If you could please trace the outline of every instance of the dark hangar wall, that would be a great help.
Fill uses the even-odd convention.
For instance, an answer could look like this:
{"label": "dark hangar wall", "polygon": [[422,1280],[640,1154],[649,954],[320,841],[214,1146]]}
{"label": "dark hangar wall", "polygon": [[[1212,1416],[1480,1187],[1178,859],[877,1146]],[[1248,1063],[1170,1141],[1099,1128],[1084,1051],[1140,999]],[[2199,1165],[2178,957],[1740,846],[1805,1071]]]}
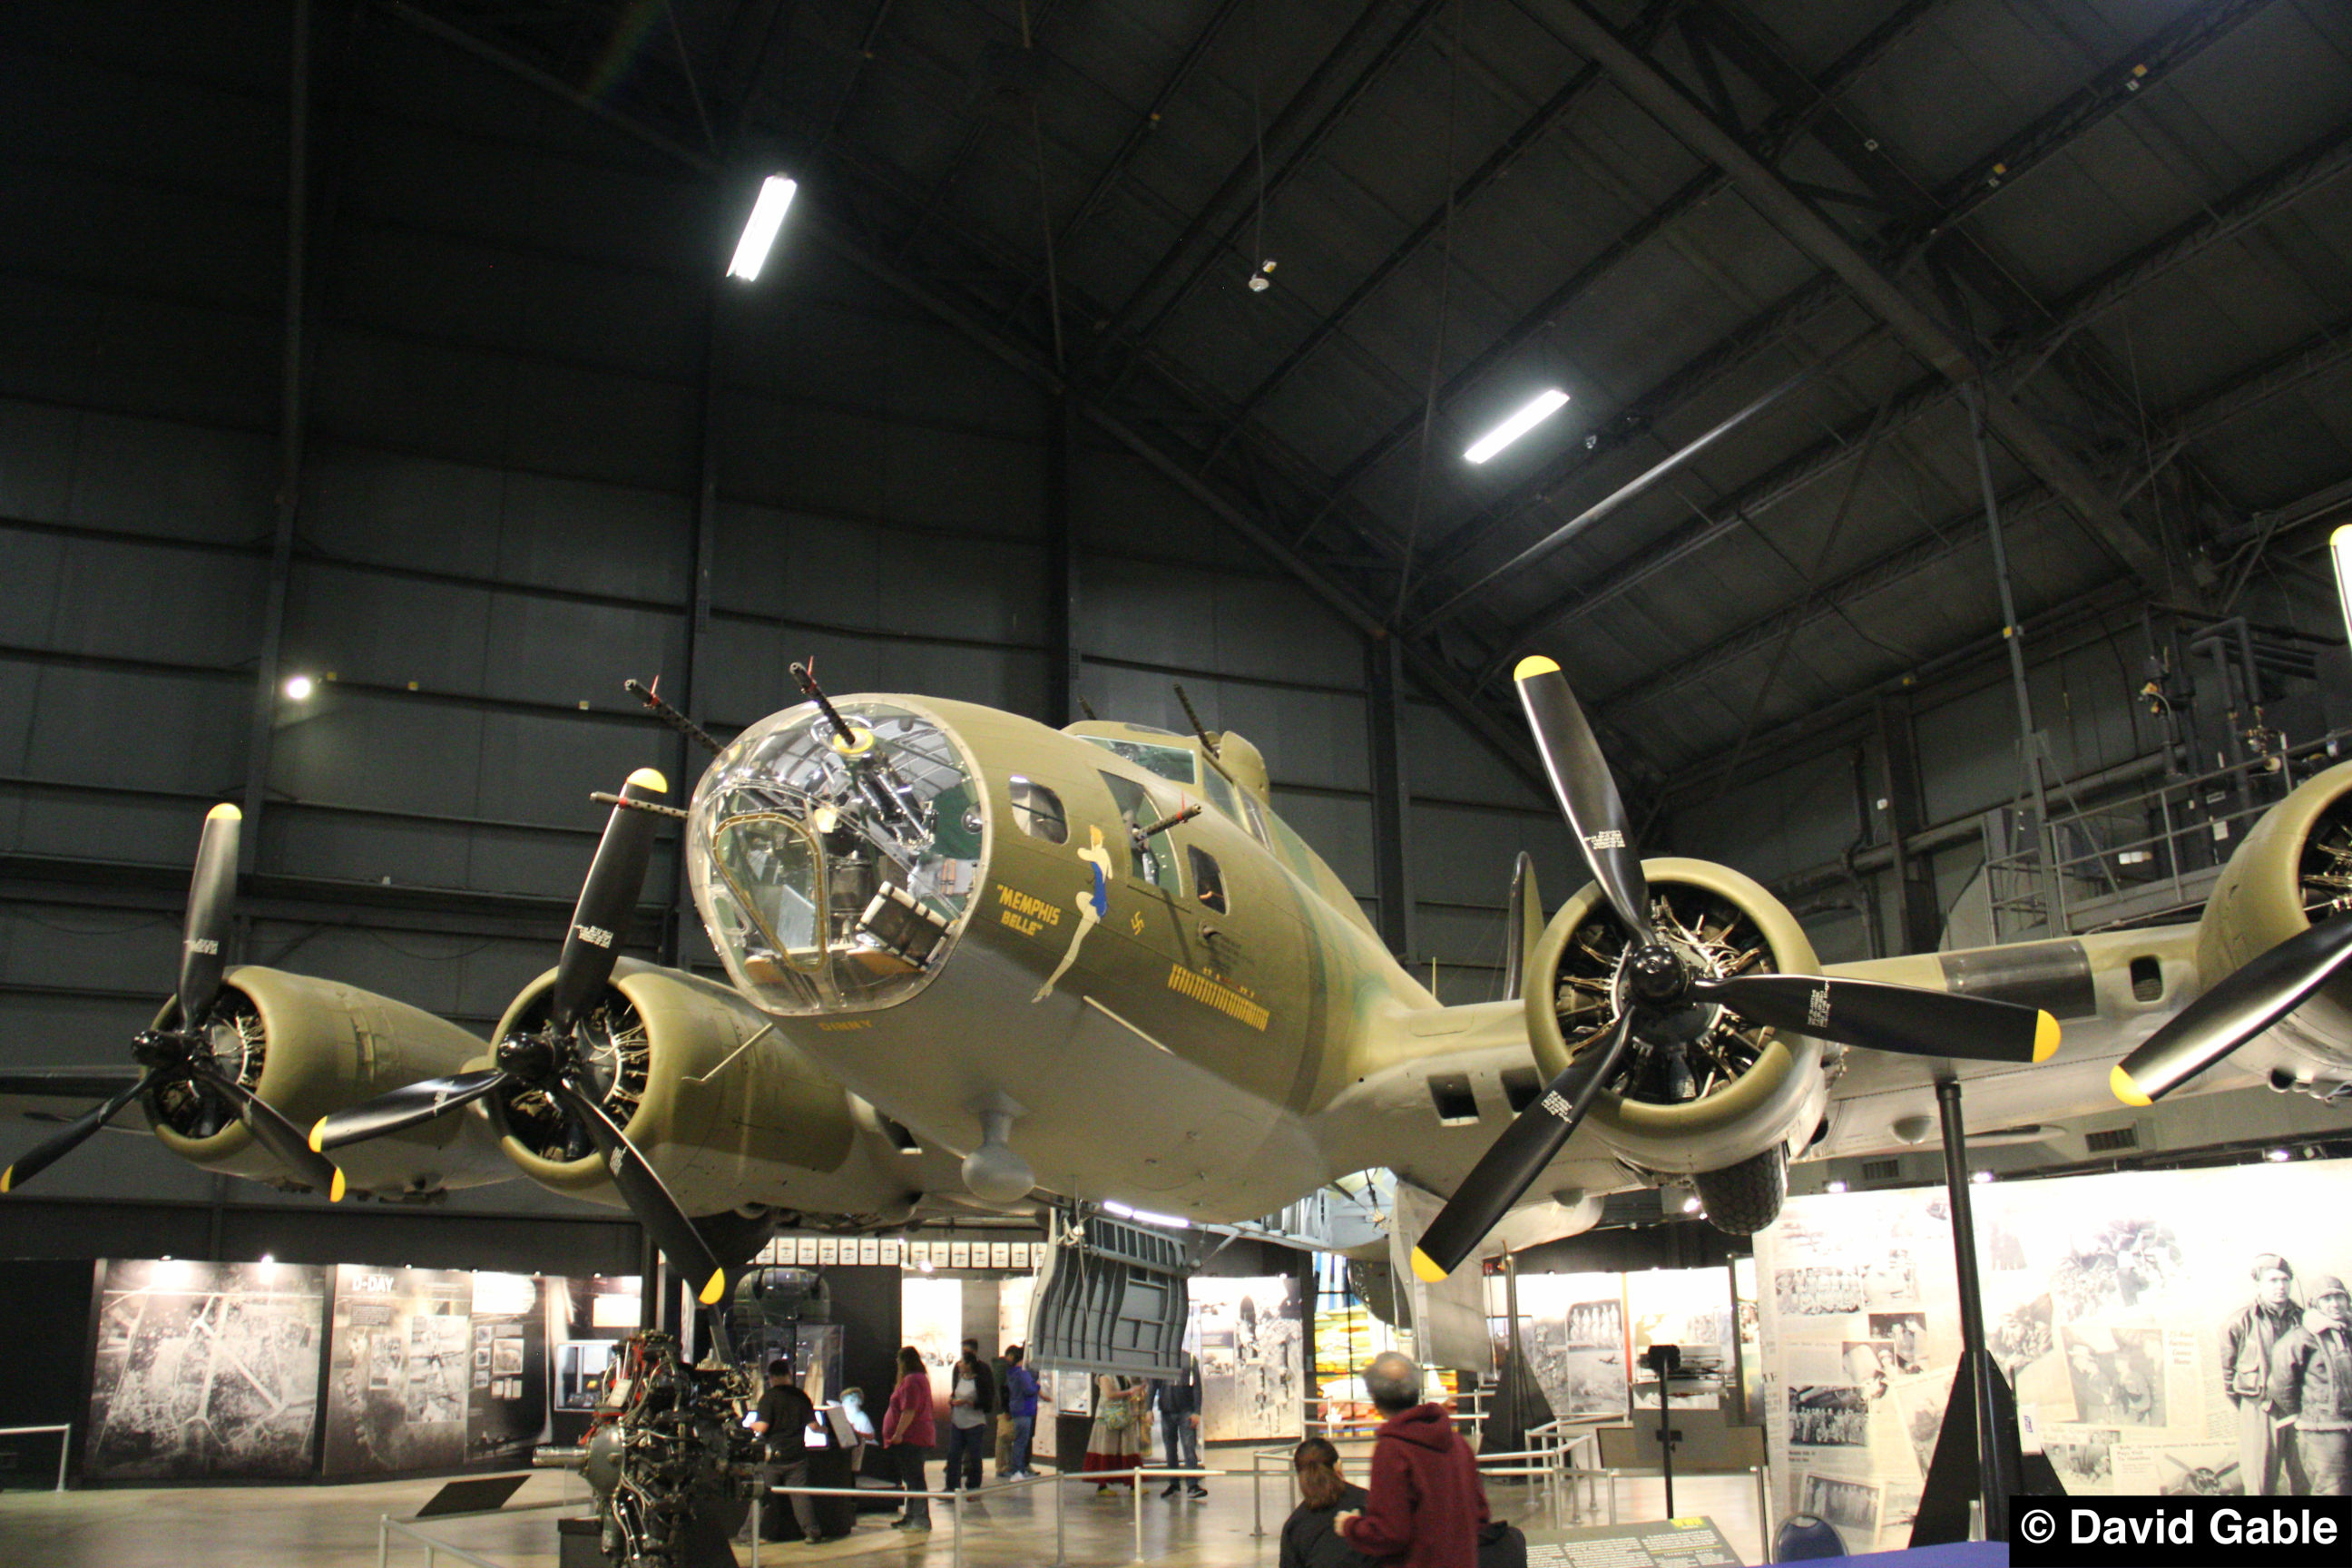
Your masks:
{"label": "dark hangar wall", "polygon": [[[205,808],[256,792],[243,958],[346,979],[488,1031],[513,991],[549,963],[602,817],[584,797],[648,763],[677,774],[678,747],[619,690],[627,676],[685,687],[702,487],[709,476],[709,619],[691,708],[715,729],[743,726],[791,700],[785,664],[812,653],[833,690],[898,688],[1052,715],[1051,402],[1034,384],[788,226],[767,275],[749,289],[719,281],[740,205],[591,117],[373,9],[314,5],[296,500],[280,581],[272,567],[287,463],[289,7],[261,4],[177,10],[106,4],[11,7],[0,20],[0,140],[13,222],[0,226],[0,1061],[119,1061],[172,977],[188,864]],[[1376,908],[1362,641],[1163,478],[1080,437],[1068,455],[1081,690],[1107,716],[1181,725],[1169,681],[1182,679],[1209,723],[1246,732],[1267,751],[1281,810]],[[1555,899],[1569,886],[1564,840],[1543,802],[1437,707],[1406,706],[1418,964],[1438,956],[1450,998],[1492,994],[1511,854],[1535,846]],[[267,1205],[273,1194],[190,1170],[142,1137],[115,1136],[45,1178],[43,1197]],[[637,943],[709,959],[698,929],[663,930],[671,868],[658,857]],[[453,1200],[458,1209],[584,1213],[518,1182]],[[280,673],[320,680],[302,703],[256,688],[282,584]],[[0,1154],[36,1141],[19,1123],[0,1131]]]}

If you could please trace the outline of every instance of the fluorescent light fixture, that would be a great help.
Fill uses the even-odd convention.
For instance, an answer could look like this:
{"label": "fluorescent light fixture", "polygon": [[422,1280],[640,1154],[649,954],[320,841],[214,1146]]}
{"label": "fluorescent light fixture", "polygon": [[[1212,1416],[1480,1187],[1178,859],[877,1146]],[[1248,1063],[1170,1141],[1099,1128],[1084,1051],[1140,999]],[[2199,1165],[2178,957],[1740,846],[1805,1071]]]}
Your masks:
{"label": "fluorescent light fixture", "polygon": [[1832,1194],[1843,1194],[1848,1190],[1848,1184],[1842,1180],[1832,1180],[1826,1184],[1825,1191]]}
{"label": "fluorescent light fixture", "polygon": [[1465,451],[1464,459],[1472,464],[1483,464],[1555,413],[1570,401],[1569,394],[1555,388],[1545,391],[1515,412]]}
{"label": "fluorescent light fixture", "polygon": [[2290,1151],[2284,1148],[2274,1148],[2266,1152],[2265,1159],[2272,1163],[2284,1163],[2291,1158]]}
{"label": "fluorescent light fixture", "polygon": [[2348,628],[2352,628],[2352,522],[2334,529],[2330,538],[2330,552],[2334,566],[2339,601]]}
{"label": "fluorescent light fixture", "polygon": [[1101,1205],[1105,1211],[1119,1217],[1131,1219],[1139,1223],[1177,1229],[1189,1229],[1192,1222],[1188,1218],[1140,1209],[1115,1201],[1105,1201]]}
{"label": "fluorescent light fixture", "polygon": [[313,694],[315,686],[311,677],[302,674],[297,674],[285,680],[283,690],[289,699],[298,701],[306,700]]}
{"label": "fluorescent light fixture", "polygon": [[764,179],[729,268],[728,275],[751,282],[758,278],[796,191],[796,182],[780,175],[772,175]]}
{"label": "fluorescent light fixture", "polygon": [[1971,1180],[1978,1184],[1984,1184],[1991,1183],[1995,1178],[1994,1173],[1989,1170],[1976,1170],[1972,1174]]}
{"label": "fluorescent light fixture", "polygon": [[1700,1211],[1701,1204],[1699,1199],[1696,1194],[1685,1198],[1682,1205],[1682,1211],[1686,1214],[1695,1214]]}

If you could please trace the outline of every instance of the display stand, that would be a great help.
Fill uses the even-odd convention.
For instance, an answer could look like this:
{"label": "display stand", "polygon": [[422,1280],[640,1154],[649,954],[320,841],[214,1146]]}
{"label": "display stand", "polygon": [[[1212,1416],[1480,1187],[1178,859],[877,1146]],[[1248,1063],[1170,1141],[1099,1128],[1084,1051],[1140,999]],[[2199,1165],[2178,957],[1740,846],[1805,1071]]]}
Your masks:
{"label": "display stand", "polygon": [[1670,1343],[1654,1343],[1644,1351],[1642,1363],[1657,1375],[1660,1419],[1656,1438],[1660,1446],[1660,1462],[1664,1487],[1665,1517],[1675,1518],[1673,1457],[1675,1445],[1681,1436],[1672,1426],[1671,1387],[1674,1377],[1680,1366],[1680,1346]]}
{"label": "display stand", "polygon": [[1996,1541],[2008,1540],[2008,1499],[2023,1489],[2016,1407],[2011,1389],[1988,1352],[1978,1269],[1959,1083],[1948,1078],[1937,1085],[1956,1266],[1963,1349],[1923,1489],[1910,1541],[1912,1548],[1969,1539],[1969,1504],[1981,1499],[1983,1537]]}

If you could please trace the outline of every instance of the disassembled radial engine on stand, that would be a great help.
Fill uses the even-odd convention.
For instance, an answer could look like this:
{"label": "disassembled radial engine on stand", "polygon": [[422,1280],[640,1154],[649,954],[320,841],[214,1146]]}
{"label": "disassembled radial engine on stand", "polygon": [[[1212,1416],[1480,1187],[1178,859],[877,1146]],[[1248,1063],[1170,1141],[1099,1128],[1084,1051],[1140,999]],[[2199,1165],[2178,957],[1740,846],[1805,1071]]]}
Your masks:
{"label": "disassembled radial engine on stand", "polygon": [[728,1364],[688,1365],[674,1335],[646,1331],[622,1342],[614,1358],[596,1424],[580,1450],[541,1450],[540,1463],[578,1467],[593,1495],[603,1552],[615,1568],[697,1568],[705,1559],[732,1563],[728,1542],[743,1521],[759,1478],[760,1439],[740,1423],[756,1393],[750,1372]]}

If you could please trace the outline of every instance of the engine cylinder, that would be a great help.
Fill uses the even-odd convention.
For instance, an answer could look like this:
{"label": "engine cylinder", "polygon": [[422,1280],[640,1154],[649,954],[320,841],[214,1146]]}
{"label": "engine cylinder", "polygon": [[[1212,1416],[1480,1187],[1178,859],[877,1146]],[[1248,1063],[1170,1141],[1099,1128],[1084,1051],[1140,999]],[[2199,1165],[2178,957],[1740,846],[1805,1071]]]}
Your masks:
{"label": "engine cylinder", "polygon": [[[1645,1171],[1682,1173],[1717,1170],[1752,1157],[1812,1123],[1827,1099],[1821,1040],[1748,1025],[1718,1008],[1697,1007],[1676,1021],[1675,1039],[1655,1044],[1636,1039],[1619,1085],[1598,1094],[1585,1125],[1615,1154]],[[1820,963],[1800,923],[1760,883],[1726,867],[1696,859],[1664,858],[1643,862],[1659,933],[1700,974],[1749,973],[1818,973]],[[1528,1031],[1540,1069],[1547,1079],[1565,1070],[1576,1050],[1630,1004],[1629,940],[1595,885],[1588,885],[1555,912],[1530,957],[1525,999]]]}
{"label": "engine cylinder", "polygon": [[[305,1130],[320,1117],[414,1081],[457,1072],[487,1050],[478,1037],[420,1009],[337,982],[256,966],[229,970],[211,1029],[217,1067]],[[476,1121],[454,1113],[397,1134],[338,1150],[333,1157],[352,1190],[387,1194],[478,1185],[510,1178],[512,1173]],[[182,1085],[142,1096],[142,1105],[159,1141],[174,1153],[205,1169],[264,1181],[289,1181],[287,1168],[259,1144],[222,1098]],[[158,1029],[177,1027],[179,1005],[168,1000],[154,1020]]]}

